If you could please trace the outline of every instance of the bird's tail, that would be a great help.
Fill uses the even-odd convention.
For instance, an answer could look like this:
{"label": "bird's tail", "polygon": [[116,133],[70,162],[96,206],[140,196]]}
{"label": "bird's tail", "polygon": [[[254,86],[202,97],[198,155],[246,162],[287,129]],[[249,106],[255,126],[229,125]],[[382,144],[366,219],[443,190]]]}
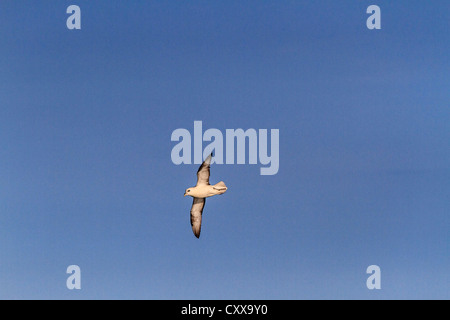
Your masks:
{"label": "bird's tail", "polygon": [[227,188],[224,182],[222,181],[213,186],[213,189],[217,190],[218,194],[222,194],[226,192],[227,190]]}

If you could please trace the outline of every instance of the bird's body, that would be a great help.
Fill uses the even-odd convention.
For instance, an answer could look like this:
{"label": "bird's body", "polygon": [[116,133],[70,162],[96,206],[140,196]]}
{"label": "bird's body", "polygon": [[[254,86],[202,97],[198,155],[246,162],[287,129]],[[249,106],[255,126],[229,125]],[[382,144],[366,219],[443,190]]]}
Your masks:
{"label": "bird's body", "polygon": [[193,202],[192,207],[190,212],[191,218],[191,224],[194,234],[198,239],[200,236],[202,218],[202,214],[205,203],[205,199],[212,196],[216,195],[220,195],[226,192],[227,188],[224,182],[222,181],[214,185],[209,185],[210,166],[212,154],[207,157],[198,170],[197,175],[197,186],[186,189],[184,196],[188,195],[193,197]]}
{"label": "bird's body", "polygon": [[219,195],[225,193],[227,189],[227,188],[224,183],[225,182],[219,182],[218,184],[214,185],[202,185],[191,188],[190,187],[190,191],[189,195],[193,197],[200,198],[207,198],[215,195]]}

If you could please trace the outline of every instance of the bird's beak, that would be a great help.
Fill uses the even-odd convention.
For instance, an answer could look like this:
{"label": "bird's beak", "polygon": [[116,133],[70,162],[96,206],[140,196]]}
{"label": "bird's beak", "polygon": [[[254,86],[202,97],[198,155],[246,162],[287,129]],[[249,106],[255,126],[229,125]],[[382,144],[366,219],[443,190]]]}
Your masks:
{"label": "bird's beak", "polygon": [[184,197],[185,196],[188,194],[184,193]]}

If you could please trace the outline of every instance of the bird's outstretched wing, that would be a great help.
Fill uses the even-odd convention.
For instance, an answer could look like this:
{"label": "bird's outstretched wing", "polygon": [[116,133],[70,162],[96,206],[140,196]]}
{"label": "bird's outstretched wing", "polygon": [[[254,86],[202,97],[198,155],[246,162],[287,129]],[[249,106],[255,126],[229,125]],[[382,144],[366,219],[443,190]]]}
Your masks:
{"label": "bird's outstretched wing", "polygon": [[201,226],[202,220],[202,213],[205,203],[205,198],[193,198],[193,202],[192,207],[190,212],[190,216],[191,224],[194,235],[198,238],[200,237]]}
{"label": "bird's outstretched wing", "polygon": [[197,174],[197,185],[195,186],[204,185],[209,185],[210,167],[211,159],[213,154],[211,153],[205,160],[199,168]]}

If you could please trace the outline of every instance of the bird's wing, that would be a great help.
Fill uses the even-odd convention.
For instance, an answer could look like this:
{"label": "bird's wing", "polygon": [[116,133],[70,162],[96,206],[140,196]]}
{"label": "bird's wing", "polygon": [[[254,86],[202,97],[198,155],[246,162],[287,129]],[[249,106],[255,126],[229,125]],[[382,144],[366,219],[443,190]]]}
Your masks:
{"label": "bird's wing", "polygon": [[199,168],[197,174],[197,185],[195,186],[204,185],[209,185],[210,167],[211,160],[212,156],[212,153],[211,153],[202,164]]}
{"label": "bird's wing", "polygon": [[191,224],[194,235],[198,238],[200,237],[201,226],[202,218],[202,213],[205,203],[205,198],[193,198],[193,202],[192,207],[190,212],[190,216]]}

